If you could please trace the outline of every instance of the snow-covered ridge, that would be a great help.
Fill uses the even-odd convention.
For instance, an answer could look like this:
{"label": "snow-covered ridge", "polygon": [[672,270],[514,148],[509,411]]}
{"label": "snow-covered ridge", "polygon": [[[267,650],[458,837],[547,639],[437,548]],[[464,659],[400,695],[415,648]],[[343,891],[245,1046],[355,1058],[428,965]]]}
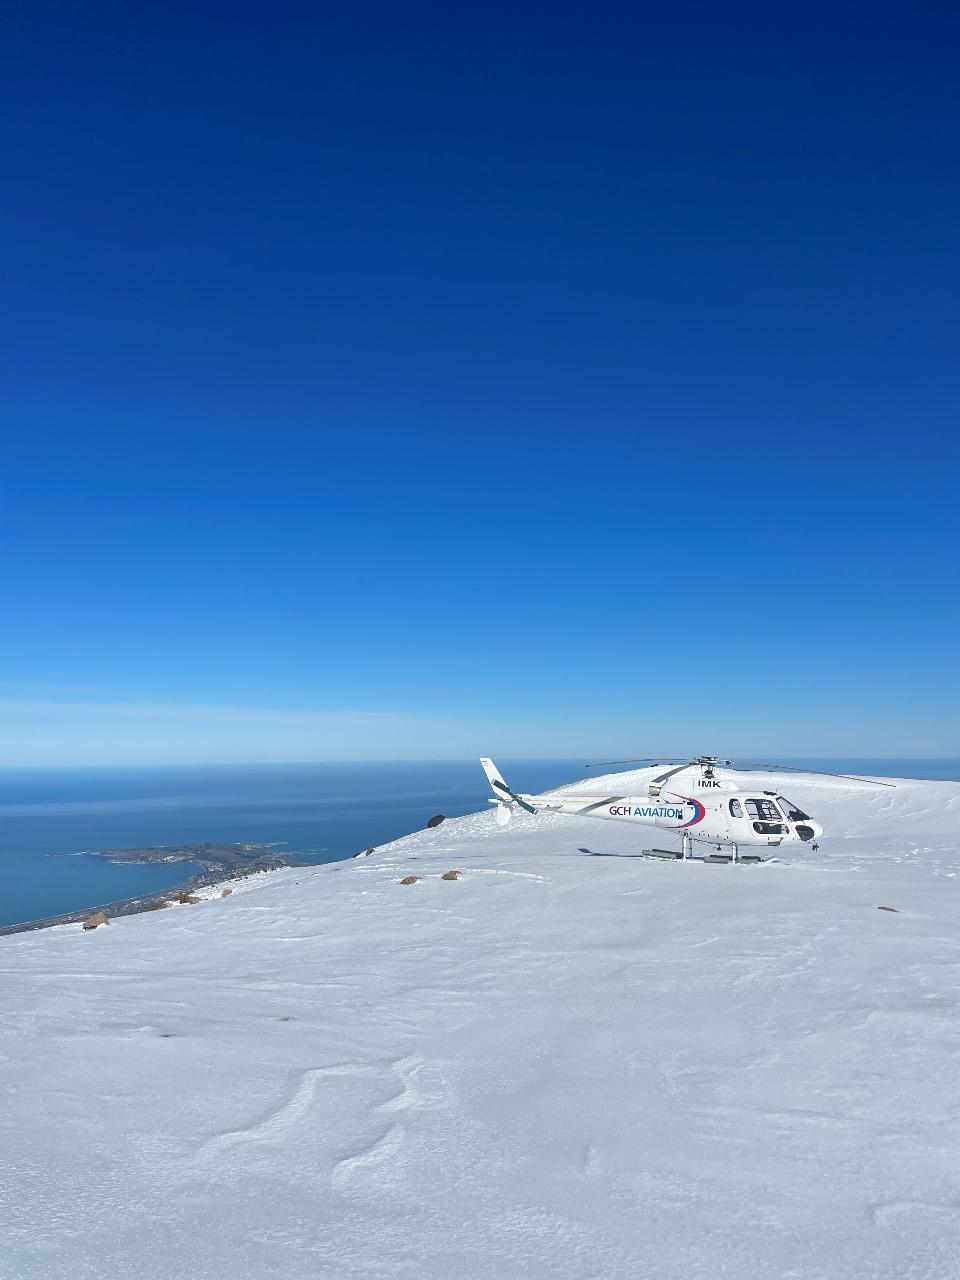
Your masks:
{"label": "snow-covered ridge", "polygon": [[[822,846],[757,869],[652,863],[634,856],[641,838],[631,826],[544,814],[497,828],[492,812],[470,815],[381,847],[372,857],[239,881],[232,897],[119,920],[90,934],[68,925],[0,941],[4,997],[0,1041],[0,1084],[4,1088],[0,1277],[229,1277],[610,1278],[841,1280],[907,1276],[939,1280],[960,1273],[960,943],[956,924],[960,870],[960,784],[901,781],[894,790],[779,774],[769,783],[812,811],[827,829]],[[646,770],[570,784],[589,794],[645,788]]]}

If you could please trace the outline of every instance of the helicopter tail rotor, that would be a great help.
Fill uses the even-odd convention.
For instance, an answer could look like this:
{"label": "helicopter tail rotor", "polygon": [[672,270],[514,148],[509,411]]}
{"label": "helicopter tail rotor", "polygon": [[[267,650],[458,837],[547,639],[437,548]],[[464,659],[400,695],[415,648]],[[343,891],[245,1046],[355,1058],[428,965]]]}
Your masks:
{"label": "helicopter tail rotor", "polygon": [[531,814],[536,814],[537,810],[526,800],[509,788],[493,761],[489,758],[481,758],[480,762],[493,791],[497,804],[497,825],[504,825],[510,820],[514,807],[518,807]]}

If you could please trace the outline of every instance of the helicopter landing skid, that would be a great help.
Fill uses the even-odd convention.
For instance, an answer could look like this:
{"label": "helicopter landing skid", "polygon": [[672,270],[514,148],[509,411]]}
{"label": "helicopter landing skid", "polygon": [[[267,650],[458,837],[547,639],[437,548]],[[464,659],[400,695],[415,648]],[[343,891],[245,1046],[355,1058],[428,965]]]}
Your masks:
{"label": "helicopter landing skid", "polygon": [[749,866],[764,865],[777,862],[777,857],[766,858],[759,855],[748,855],[740,854],[736,859],[731,855],[719,854],[693,855],[683,858],[682,852],[673,850],[648,849],[642,851],[642,857],[670,861],[678,861],[717,865],[742,865]]}
{"label": "helicopter landing skid", "polygon": [[746,855],[740,854],[736,859],[732,855],[718,854],[703,855],[702,862],[713,864],[726,864],[735,863],[749,865],[756,865],[777,860],[774,858],[765,858],[759,855]]}

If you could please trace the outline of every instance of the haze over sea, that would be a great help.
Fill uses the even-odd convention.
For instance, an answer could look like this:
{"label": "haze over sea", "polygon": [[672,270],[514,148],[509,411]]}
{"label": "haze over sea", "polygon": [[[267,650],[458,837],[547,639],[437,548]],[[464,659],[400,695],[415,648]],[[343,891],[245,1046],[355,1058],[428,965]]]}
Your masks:
{"label": "haze over sea", "polygon": [[[452,817],[485,808],[489,793],[477,760],[453,761],[96,768],[0,769],[0,926],[36,919],[171,887],[200,869],[190,864],[114,865],[100,858],[65,856],[116,848],[209,842],[280,842],[280,852],[308,863],[335,861],[420,828],[437,812]],[[848,760],[794,760],[790,763],[842,772],[935,779],[960,779],[960,760]],[[584,774],[584,760],[497,760],[509,782],[528,792],[565,784]]]}

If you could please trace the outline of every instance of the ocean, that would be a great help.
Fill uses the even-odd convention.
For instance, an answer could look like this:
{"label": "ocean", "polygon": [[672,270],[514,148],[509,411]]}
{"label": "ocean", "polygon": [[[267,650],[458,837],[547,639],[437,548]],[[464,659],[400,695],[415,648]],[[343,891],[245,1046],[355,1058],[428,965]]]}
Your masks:
{"label": "ocean", "polygon": [[[486,808],[489,790],[477,760],[461,761],[39,769],[0,769],[0,926],[28,921],[174,886],[200,869],[189,864],[116,865],[99,858],[69,856],[82,852],[128,847],[208,842],[277,842],[280,853],[310,863],[335,861],[420,828],[437,812],[451,817]],[[960,780],[960,760],[869,760],[791,761],[841,772]],[[585,776],[583,760],[498,760],[510,784],[535,793]]]}

